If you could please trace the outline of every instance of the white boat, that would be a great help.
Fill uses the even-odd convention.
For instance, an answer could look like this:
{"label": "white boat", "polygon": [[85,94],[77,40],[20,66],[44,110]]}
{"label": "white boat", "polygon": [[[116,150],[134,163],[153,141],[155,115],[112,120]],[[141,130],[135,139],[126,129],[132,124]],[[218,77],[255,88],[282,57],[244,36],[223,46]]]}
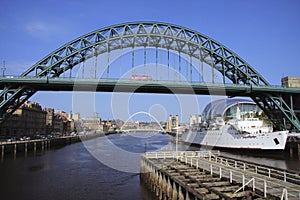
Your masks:
{"label": "white boat", "polygon": [[[190,130],[184,133],[181,137],[182,142],[204,146],[215,147],[220,148],[243,149],[270,150],[283,150],[286,144],[288,133],[288,131],[273,131],[273,127],[270,125],[265,125],[263,121],[257,118],[252,117],[241,119],[238,112],[235,119],[231,119],[224,123],[223,117],[217,117],[209,123],[205,122],[196,127],[194,127]],[[239,112],[239,109],[236,110]]]}

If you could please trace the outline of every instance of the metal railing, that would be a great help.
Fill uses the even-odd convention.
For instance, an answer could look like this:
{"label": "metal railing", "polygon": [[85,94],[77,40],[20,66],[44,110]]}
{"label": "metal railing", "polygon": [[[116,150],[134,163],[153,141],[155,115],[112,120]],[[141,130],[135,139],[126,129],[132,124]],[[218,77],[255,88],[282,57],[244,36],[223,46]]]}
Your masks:
{"label": "metal railing", "polygon": [[145,156],[147,158],[164,159],[171,158],[175,159],[183,156],[199,158],[204,158],[215,157],[220,155],[220,152],[218,151],[177,151],[179,152],[173,151],[162,151],[158,152],[147,152],[142,156]]}
{"label": "metal railing", "polygon": [[223,165],[232,167],[246,171],[252,172],[256,174],[260,174],[268,177],[278,179],[283,181],[286,182],[294,183],[300,185],[300,175],[292,172],[290,172],[283,170],[262,166],[252,163],[235,160],[233,159],[216,156],[208,158],[208,159],[217,163],[223,164]]}
{"label": "metal railing", "polygon": [[243,190],[247,187],[251,187],[253,191],[260,191],[265,198],[270,194],[278,197],[282,199],[295,198],[297,199],[300,198],[300,185],[293,182],[297,179],[295,178],[288,177],[292,175],[292,174],[282,171],[271,169],[253,164],[243,162],[225,158],[219,157],[220,153],[219,151],[181,151],[177,152],[171,151],[163,151],[159,152],[148,152],[143,155],[146,158],[151,159],[175,159],[197,169],[199,168],[209,172],[212,175],[218,176],[220,178],[224,178],[228,179],[232,184],[233,182],[242,184],[242,187],[237,190],[236,192]]}

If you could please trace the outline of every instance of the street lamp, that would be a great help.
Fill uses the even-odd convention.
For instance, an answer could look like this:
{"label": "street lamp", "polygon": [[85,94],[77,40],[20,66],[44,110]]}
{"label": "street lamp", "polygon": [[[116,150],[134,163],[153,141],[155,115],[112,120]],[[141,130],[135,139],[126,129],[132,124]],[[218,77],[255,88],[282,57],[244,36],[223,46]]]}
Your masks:
{"label": "street lamp", "polygon": [[2,71],[2,75],[4,78],[4,74],[6,69],[5,65],[5,61],[3,61],[3,65],[1,69]]}
{"label": "street lamp", "polygon": [[173,129],[176,129],[176,134],[175,145],[175,149],[176,155],[177,157],[178,151],[178,129],[181,127],[178,126]]}

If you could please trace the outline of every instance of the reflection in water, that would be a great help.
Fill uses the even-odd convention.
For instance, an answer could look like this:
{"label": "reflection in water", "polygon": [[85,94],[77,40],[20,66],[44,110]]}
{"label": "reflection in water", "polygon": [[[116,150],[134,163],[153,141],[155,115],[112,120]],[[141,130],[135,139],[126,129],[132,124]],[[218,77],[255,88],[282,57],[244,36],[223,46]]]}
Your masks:
{"label": "reflection in water", "polygon": [[[169,145],[170,141],[170,136],[154,133],[142,134],[140,133],[136,135],[112,135],[66,146],[58,149],[45,151],[47,153],[37,153],[35,156],[28,152],[27,157],[18,156],[15,160],[11,157],[6,156],[4,160],[0,165],[0,191],[1,199],[34,199],[47,200],[60,199],[64,200],[89,199],[152,199],[151,193],[140,185],[139,176],[139,157],[145,152],[145,143],[148,151],[153,150],[158,150],[162,148],[173,148]],[[119,170],[126,169],[129,171],[134,171],[134,173],[129,173]],[[108,159],[105,163],[99,162],[104,159]],[[135,155],[130,157],[125,155]],[[110,166],[111,162],[115,165]]]}
{"label": "reflection in water", "polygon": [[[139,161],[141,155],[145,150],[149,151],[164,150],[175,150],[174,143],[170,142],[172,138],[171,136],[154,133],[139,133],[132,135],[112,135],[66,146],[58,149],[49,150],[43,153],[38,153],[35,155],[28,153],[27,157],[18,156],[15,160],[11,157],[6,156],[4,160],[0,165],[0,191],[1,199],[34,199],[45,200],[60,199],[64,200],[89,199],[152,199],[152,194],[140,184],[139,175]],[[299,160],[269,159],[262,158],[261,162],[270,161],[275,167],[282,166],[288,168],[297,166],[299,169]],[[250,156],[246,157],[243,155],[226,153],[226,155],[231,156],[238,159],[243,158],[257,160],[259,159]],[[189,146],[180,145],[179,150],[187,148]]]}

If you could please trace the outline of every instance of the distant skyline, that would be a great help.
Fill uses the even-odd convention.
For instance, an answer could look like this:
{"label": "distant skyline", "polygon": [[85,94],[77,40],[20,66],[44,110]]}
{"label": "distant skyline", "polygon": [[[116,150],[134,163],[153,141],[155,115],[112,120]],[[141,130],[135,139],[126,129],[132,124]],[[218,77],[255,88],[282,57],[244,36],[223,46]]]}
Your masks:
{"label": "distant skyline", "polygon": [[[6,68],[5,75],[19,75],[47,55],[66,43],[85,34],[111,25],[133,21],[157,21],[175,24],[195,30],[212,38],[224,45],[241,57],[257,70],[271,85],[280,85],[282,76],[300,76],[299,64],[295,60],[300,56],[300,0],[288,0],[284,1],[278,0],[247,0],[177,1],[162,1],[156,0],[150,1],[134,0],[122,1],[118,0],[112,1],[90,1],[68,0],[64,1],[52,0],[39,1],[3,0],[0,3],[0,34],[1,38],[0,53],[0,64],[2,69],[4,60]],[[220,97],[177,95],[145,94],[132,94],[126,103],[127,110],[123,117],[129,116],[142,111],[147,112],[164,121],[169,114],[175,115],[179,114],[183,121],[187,121],[189,114],[201,113],[203,108],[211,98],[215,99]],[[44,107],[48,107],[69,112],[76,110],[72,105],[74,101],[74,95],[70,92],[38,92],[29,100],[38,102]],[[121,112],[118,107],[123,101],[114,102],[113,98],[121,99],[123,94],[97,93],[96,95],[86,94],[92,96],[94,103],[93,107],[102,119],[117,118]],[[148,116],[136,116],[135,118],[146,119]],[[82,106],[83,112],[89,110]]]}

